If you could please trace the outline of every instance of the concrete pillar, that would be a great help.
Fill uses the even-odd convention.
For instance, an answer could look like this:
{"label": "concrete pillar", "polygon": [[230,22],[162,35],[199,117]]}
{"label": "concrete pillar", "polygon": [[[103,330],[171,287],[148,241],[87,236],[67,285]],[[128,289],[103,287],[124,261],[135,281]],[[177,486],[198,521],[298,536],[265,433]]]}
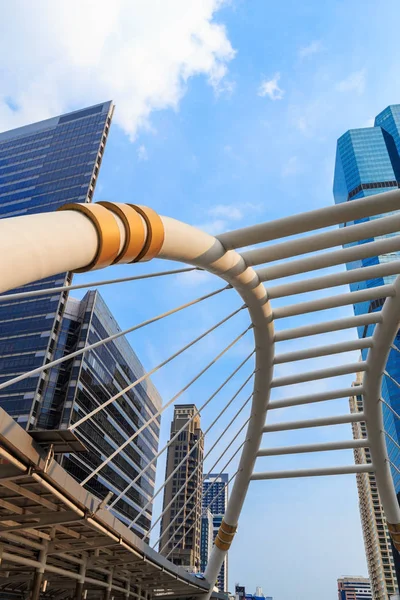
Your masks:
{"label": "concrete pillar", "polygon": [[83,600],[83,593],[84,583],[80,581],[77,581],[75,591],[74,600]]}
{"label": "concrete pillar", "polygon": [[84,594],[84,584],[86,573],[88,556],[87,558],[86,554],[83,558],[83,562],[80,566],[79,572],[80,578],[76,583],[75,591],[74,600],[83,600],[86,596],[86,594]]}
{"label": "concrete pillar", "polygon": [[39,553],[39,557],[40,567],[36,570],[34,574],[30,600],[40,600],[40,594],[44,575],[47,556],[48,542],[44,539],[42,548]]}
{"label": "concrete pillar", "polygon": [[111,600],[112,583],[113,577],[113,567],[107,578],[108,587],[107,588],[104,592],[103,600]]}
{"label": "concrete pillar", "polygon": [[33,579],[32,589],[31,591],[30,600],[40,600],[40,594],[43,577],[44,573],[40,571],[35,571]]}

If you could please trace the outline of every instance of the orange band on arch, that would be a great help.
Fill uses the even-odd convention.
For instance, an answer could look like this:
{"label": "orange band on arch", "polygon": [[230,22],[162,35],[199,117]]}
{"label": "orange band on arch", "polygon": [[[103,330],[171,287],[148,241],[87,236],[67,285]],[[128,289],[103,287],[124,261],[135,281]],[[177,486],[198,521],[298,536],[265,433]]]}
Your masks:
{"label": "orange band on arch", "polygon": [[165,235],[164,228],[161,218],[154,210],[146,207],[130,204],[128,205],[134,208],[142,218],[143,217],[147,227],[147,238],[144,246],[142,250],[133,262],[148,261],[157,256],[161,250],[164,240]]}
{"label": "orange band on arch", "polygon": [[104,268],[112,264],[117,257],[119,253],[121,239],[120,232],[117,222],[113,214],[103,206],[98,204],[78,203],[69,203],[58,208],[59,211],[72,210],[80,212],[90,219],[96,229],[98,240],[98,246],[96,254],[91,263],[82,268],[75,270],[75,272],[84,272],[92,270]]}
{"label": "orange band on arch", "polygon": [[102,201],[98,203],[117,215],[123,222],[125,229],[125,241],[124,246],[114,263],[121,264],[126,263],[130,263],[136,260],[144,248],[146,240],[146,227],[144,221],[138,212],[129,204],[118,203]]}

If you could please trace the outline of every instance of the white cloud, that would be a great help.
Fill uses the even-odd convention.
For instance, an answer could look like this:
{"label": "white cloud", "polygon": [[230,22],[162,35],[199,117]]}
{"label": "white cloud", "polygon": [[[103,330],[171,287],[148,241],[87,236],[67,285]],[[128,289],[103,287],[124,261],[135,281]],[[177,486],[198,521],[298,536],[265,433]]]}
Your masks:
{"label": "white cloud", "polygon": [[225,218],[229,220],[241,220],[243,217],[243,213],[241,209],[236,206],[232,205],[216,205],[208,211],[208,214],[213,217],[220,217]]}
{"label": "white cloud", "polygon": [[238,205],[231,204],[225,205],[221,204],[210,208],[207,212],[208,216],[215,218],[215,220],[207,224],[207,231],[211,233],[221,233],[222,229],[218,229],[223,225],[228,226],[229,222],[242,220],[250,214],[256,214],[262,212],[263,208],[262,204],[258,204],[249,202],[244,202]]}
{"label": "white cloud", "polygon": [[304,59],[309,57],[322,51],[323,47],[322,42],[319,40],[314,40],[307,46],[301,47],[299,50],[298,54],[300,59]]}
{"label": "white cloud", "polygon": [[282,175],[285,177],[292,176],[301,173],[303,169],[302,168],[299,162],[299,160],[297,156],[292,156],[283,167],[282,170]]}
{"label": "white cloud", "polygon": [[137,152],[138,160],[141,161],[147,161],[148,159],[148,155],[146,147],[142,144],[143,145],[140,145]]}
{"label": "white cloud", "polygon": [[281,100],[285,94],[284,90],[279,87],[278,82],[280,79],[280,73],[276,73],[271,80],[264,80],[261,84],[258,91],[258,95],[263,97],[268,96],[272,100]]}
{"label": "white cloud", "polygon": [[224,4],[224,0],[170,0],[163,2],[156,0],[115,0],[111,3],[106,0],[70,0],[66,3],[47,0],[32,3],[16,0],[3,6],[0,28],[0,71],[2,75],[2,89],[7,91],[7,98],[0,96],[0,129],[7,129],[94,103],[114,98],[117,108],[114,119],[133,140],[140,127],[149,127],[149,118],[152,111],[170,108],[177,109],[189,79],[197,75],[204,75],[216,91],[232,87],[232,83],[224,83],[228,64],[235,54],[224,26],[213,21],[216,11]]}
{"label": "white cloud", "polygon": [[199,229],[211,235],[217,235],[223,233],[227,228],[227,221],[223,219],[216,219],[214,220],[208,221],[200,224],[194,225]]}
{"label": "white cloud", "polygon": [[360,95],[364,92],[366,81],[366,69],[362,69],[352,73],[346,78],[339,82],[336,86],[336,90],[342,92],[349,92],[353,91]]}

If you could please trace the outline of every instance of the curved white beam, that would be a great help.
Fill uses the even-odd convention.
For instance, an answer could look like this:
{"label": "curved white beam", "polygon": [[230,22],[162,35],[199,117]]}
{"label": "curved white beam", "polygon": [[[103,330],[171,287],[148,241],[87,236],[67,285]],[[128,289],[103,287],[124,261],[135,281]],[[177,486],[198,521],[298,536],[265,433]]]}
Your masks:
{"label": "curved white beam", "polygon": [[[255,347],[257,348],[251,416],[237,474],[225,514],[224,521],[230,527],[236,527],[248,488],[262,436],[262,431],[266,416],[273,365],[274,345],[274,334],[271,315],[271,309],[264,286],[260,282],[254,270],[248,267],[241,256],[233,250],[227,251],[217,239],[190,226],[170,218],[162,217],[165,228],[165,240],[158,257],[179,261],[198,266],[221,277],[233,286],[241,296],[247,305],[253,325]],[[226,552],[214,545],[205,574],[207,580],[212,582],[216,580]]]}
{"label": "curved white beam", "polygon": [[[206,572],[206,578],[211,584],[215,581],[229,545],[225,540],[233,537],[250,480],[294,476],[375,471],[383,505],[389,523],[400,526],[400,513],[387,458],[379,399],[382,374],[400,317],[400,278],[393,284],[279,308],[272,313],[265,288],[257,274],[237,252],[224,249],[221,239],[229,246],[234,237],[230,234],[216,238],[168,217],[152,217],[151,212],[146,217],[146,242],[141,254],[143,259],[157,255],[161,258],[183,262],[216,274],[237,290],[247,306],[252,320],[256,351],[253,403],[246,437],[238,471],[225,515],[220,543],[214,547]],[[88,216],[72,209],[67,211],[0,220],[0,292],[58,273],[82,268],[93,263],[104,245],[103,233]],[[263,432],[350,422],[366,420],[373,464],[296,472],[253,474],[253,469]],[[363,385],[365,412],[304,422],[286,423],[264,426],[271,387],[324,377],[366,369]],[[366,364],[351,365],[272,380],[274,341],[281,341],[368,323],[377,323]],[[299,216],[257,227],[238,232],[236,239],[250,243],[272,239],[337,223],[396,209],[400,203],[400,192],[393,192]],[[311,324],[274,335],[273,320],[383,297],[387,298],[381,313],[343,319],[338,322]],[[399,216],[393,216],[314,236],[315,249],[327,248],[331,242],[337,243],[371,233],[393,231]],[[124,253],[132,231],[113,213],[111,227],[113,231],[112,249],[107,255],[114,264]],[[267,253],[292,253],[313,251],[308,241],[297,240],[269,247]],[[342,396],[340,391],[307,399],[311,402]],[[291,359],[307,357],[311,352],[299,351]],[[293,404],[308,401],[305,397],[293,400]],[[104,267],[104,260],[96,263]],[[273,408],[280,407],[278,400]]]}
{"label": "curved white beam", "polygon": [[[271,309],[264,286],[253,269],[248,267],[241,256],[234,251],[227,251],[217,239],[188,225],[167,217],[161,217],[163,232],[163,241],[158,257],[178,261],[200,267],[219,276],[235,288],[246,304],[252,321],[256,351],[253,398],[250,417],[238,471],[224,518],[225,525],[235,530],[247,491],[262,436],[262,429],[265,421],[273,366],[274,338]],[[79,212],[72,209],[66,211],[0,220],[0,255],[2,259],[0,266],[0,291],[5,291],[39,279],[67,271],[81,269],[92,262],[98,251],[99,233],[91,219]],[[215,582],[227,551],[214,546],[207,568],[206,577],[209,582]],[[121,233],[120,252],[125,240],[125,232],[120,220],[113,214]],[[12,257],[9,251],[13,247]]]}
{"label": "curved white beam", "polygon": [[390,350],[397,333],[400,316],[400,277],[398,277],[394,284],[395,295],[386,299],[381,312],[382,321],[376,325],[373,337],[373,346],[369,351],[366,362],[368,367],[364,374],[363,380],[364,396],[364,411],[370,447],[371,457],[375,467],[375,473],[380,496],[387,521],[394,525],[400,524],[400,510],[391,474],[385,439],[382,409],[380,399],[383,374]]}

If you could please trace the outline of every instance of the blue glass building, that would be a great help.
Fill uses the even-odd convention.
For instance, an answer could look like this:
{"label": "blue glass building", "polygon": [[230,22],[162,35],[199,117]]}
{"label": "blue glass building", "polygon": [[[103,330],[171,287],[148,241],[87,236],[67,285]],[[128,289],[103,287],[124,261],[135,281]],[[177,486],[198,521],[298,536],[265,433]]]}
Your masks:
{"label": "blue glass building", "polygon": [[[227,473],[221,474],[211,474],[203,480],[203,510],[210,510],[213,520],[213,539],[215,539],[224,516],[226,510],[228,499],[228,489],[227,484],[230,477]],[[226,555],[217,580],[217,585],[220,592],[224,592],[228,591],[228,556]],[[207,564],[208,557],[204,555],[200,557],[202,564]]]}
{"label": "blue glass building", "polygon": [[[0,218],[51,211],[68,202],[90,202],[93,195],[113,112],[113,102],[107,102],[0,134]],[[0,383],[20,374],[33,369],[53,359],[62,316],[68,293],[43,296],[23,301],[3,302],[0,306]],[[54,382],[47,374],[28,378],[0,392],[0,406],[15,418],[20,425],[28,429],[38,425],[43,397],[53,389]],[[30,290],[60,286],[71,280],[71,275],[67,273],[45,279],[24,288]]]}
{"label": "blue glass building", "polygon": [[[350,201],[398,188],[400,184],[400,104],[387,108],[375,118],[375,127],[350,130],[340,137],[337,143],[337,148],[334,181],[334,198],[336,204]],[[388,378],[384,377],[382,392],[383,399],[390,404],[396,412],[400,412],[400,389]],[[400,259],[399,251],[383,255],[354,261],[346,265],[348,270]],[[385,430],[400,444],[400,422],[384,404],[383,406]],[[379,311],[383,307],[384,298],[366,302],[354,304],[354,311],[356,315]],[[400,354],[395,350],[391,350],[386,370],[400,383]],[[393,282],[394,276],[371,279],[366,282],[360,282],[349,285],[352,291],[378,286]],[[390,459],[395,465],[400,465],[400,452],[394,443],[388,440],[387,445]],[[373,335],[374,325],[358,328],[359,338]],[[400,474],[392,467],[392,473],[397,494],[400,494]],[[400,337],[398,333],[396,344],[400,349]],[[367,218],[355,222],[356,224],[370,219]],[[372,240],[367,239],[357,243],[365,243]],[[363,350],[364,360],[368,350]]]}
{"label": "blue glass building", "polygon": [[[114,109],[112,102],[108,102],[0,134],[0,218],[51,211],[68,202],[88,202],[92,200]],[[32,376],[0,391],[0,405],[26,429],[64,429],[144,374],[144,369],[126,339],[122,337],[113,342],[58,366],[40,375]],[[67,292],[0,303],[0,383],[47,363],[85,345],[120,331],[118,324],[97,292],[90,292],[80,301],[69,298]],[[57,460],[79,481],[83,480],[160,408],[161,399],[150,381],[144,381],[77,429],[76,434],[87,448],[87,452],[58,456]],[[110,489],[118,495],[154,457],[158,450],[159,424],[158,418],[85,485],[88,489],[103,499]],[[154,463],[121,498],[113,510],[122,521],[130,523],[152,498],[154,490],[155,468]],[[72,280],[72,273],[64,273],[21,288],[32,290],[62,286]],[[150,526],[152,509],[150,504],[135,526],[135,532],[145,539]]]}

